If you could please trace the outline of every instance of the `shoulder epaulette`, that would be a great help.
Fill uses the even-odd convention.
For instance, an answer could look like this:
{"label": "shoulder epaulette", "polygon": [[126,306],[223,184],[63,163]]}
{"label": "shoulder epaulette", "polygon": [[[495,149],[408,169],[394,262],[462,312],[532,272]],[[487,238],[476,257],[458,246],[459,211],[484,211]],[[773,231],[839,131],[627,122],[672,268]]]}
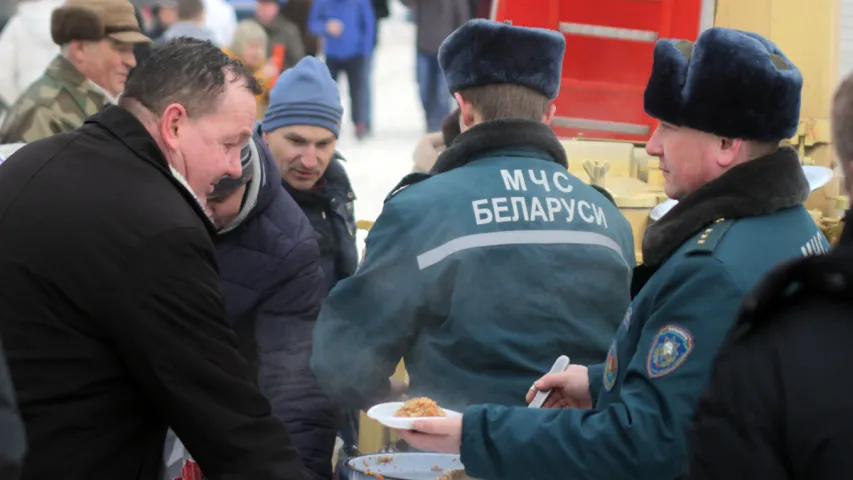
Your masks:
{"label": "shoulder epaulette", "polygon": [[697,253],[712,253],[725,234],[735,222],[734,220],[728,220],[720,217],[711,224],[703,229],[700,233],[689,240],[691,243],[686,250],[686,254]]}
{"label": "shoulder epaulette", "polygon": [[391,193],[388,194],[383,203],[387,202],[401,191],[410,186],[420,182],[427,179],[431,177],[431,175],[426,173],[412,173],[407,175],[392,189]]}

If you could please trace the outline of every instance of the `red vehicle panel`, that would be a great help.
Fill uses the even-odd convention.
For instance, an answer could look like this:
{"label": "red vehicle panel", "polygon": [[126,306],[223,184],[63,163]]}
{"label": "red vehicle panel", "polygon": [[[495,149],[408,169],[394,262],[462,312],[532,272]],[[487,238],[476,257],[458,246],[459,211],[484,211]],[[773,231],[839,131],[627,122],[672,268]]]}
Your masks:
{"label": "red vehicle panel", "polygon": [[660,38],[676,38],[695,40],[699,32],[701,0],[495,0],[494,19],[500,21],[510,20],[515,25],[545,28],[561,31],[566,38],[567,46],[564,60],[560,94],[556,101],[557,113],[553,126],[559,136],[647,142],[656,122],[643,112],[643,91],[651,71],[654,42]]}

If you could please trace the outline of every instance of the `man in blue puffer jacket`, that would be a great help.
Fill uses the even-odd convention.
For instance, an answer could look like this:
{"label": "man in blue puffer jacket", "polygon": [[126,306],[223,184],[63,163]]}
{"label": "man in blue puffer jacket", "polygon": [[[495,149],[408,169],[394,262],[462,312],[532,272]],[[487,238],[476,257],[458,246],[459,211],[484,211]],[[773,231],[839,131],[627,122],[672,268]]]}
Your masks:
{"label": "man in blue puffer jacket", "polygon": [[[297,65],[283,73],[270,93],[270,103],[260,128],[264,141],[272,153],[282,178],[282,184],[306,215],[314,230],[320,249],[321,263],[327,287],[330,292],[337,282],[354,274],[358,261],[358,253],[356,248],[354,207],[355,195],[340,155],[336,149],[343,109],[338,88],[326,67],[316,58],[309,56],[299,61]],[[358,442],[357,438],[359,410],[349,410],[340,436],[350,454]]]}
{"label": "man in blue puffer jacket", "polygon": [[312,330],[327,289],[320,263],[320,253],[310,223],[299,207],[282,188],[278,169],[262,139],[257,134],[242,151],[243,175],[240,179],[223,178],[211,194],[208,203],[219,231],[216,246],[224,297],[229,320],[236,331],[242,352],[257,370],[261,392],[270,400],[274,414],[286,425],[294,443],[315,478],[330,479],[332,475],[331,460],[340,419],[337,407],[322,393],[309,367],[312,344]]}

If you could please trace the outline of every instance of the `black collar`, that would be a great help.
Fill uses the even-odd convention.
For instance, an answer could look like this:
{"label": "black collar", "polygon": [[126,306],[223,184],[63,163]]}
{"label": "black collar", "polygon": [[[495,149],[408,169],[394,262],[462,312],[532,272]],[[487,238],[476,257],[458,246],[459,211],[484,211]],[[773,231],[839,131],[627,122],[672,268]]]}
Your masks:
{"label": "black collar", "polygon": [[85,124],[97,124],[109,132],[120,142],[136,154],[136,156],[162,173],[175,187],[187,201],[201,219],[211,237],[215,239],[216,229],[195,197],[174,176],[164,155],[154,139],[137,118],[125,109],[118,106],[108,105],[102,111],[86,120]]}
{"label": "black collar", "polygon": [[718,178],[704,185],[680,201],[656,223],[648,227],[645,233],[642,247],[644,264],[651,267],[659,266],[686,241],[708,225],[720,218],[733,219],[765,215],[800,204],[808,198],[810,191],[809,185],[802,170],[797,152],[789,147],[784,147],[771,154],[744,163],[730,170]]}
{"label": "black collar", "polygon": [[430,173],[436,174],[445,172],[479,159],[489,152],[501,149],[512,148],[530,148],[542,151],[546,154],[545,158],[568,168],[567,156],[564,148],[551,128],[543,123],[518,119],[501,119],[480,124],[473,127],[456,137],[451,146],[441,153]]}

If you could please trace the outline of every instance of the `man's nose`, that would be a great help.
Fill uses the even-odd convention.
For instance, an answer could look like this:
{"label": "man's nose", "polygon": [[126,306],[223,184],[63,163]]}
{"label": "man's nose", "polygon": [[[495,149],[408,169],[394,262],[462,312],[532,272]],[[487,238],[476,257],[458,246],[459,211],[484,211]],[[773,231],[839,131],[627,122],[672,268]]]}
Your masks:
{"label": "man's nose", "polygon": [[648,155],[652,156],[659,157],[663,156],[663,152],[662,143],[659,138],[659,128],[656,128],[653,134],[646,144],[646,151]]}
{"label": "man's nose", "polygon": [[137,63],[136,58],[133,52],[129,52],[125,52],[123,55],[123,62],[128,69],[131,69],[135,67]]}
{"label": "man's nose", "polygon": [[317,166],[318,163],[316,154],[316,150],[313,146],[308,148],[307,148],[303,155],[302,154],[301,162],[304,168],[308,169],[312,169]]}
{"label": "man's nose", "polygon": [[242,176],[242,172],[241,157],[240,150],[237,150],[237,152],[228,156],[226,165],[227,169],[225,173],[228,176],[232,178],[239,178]]}

